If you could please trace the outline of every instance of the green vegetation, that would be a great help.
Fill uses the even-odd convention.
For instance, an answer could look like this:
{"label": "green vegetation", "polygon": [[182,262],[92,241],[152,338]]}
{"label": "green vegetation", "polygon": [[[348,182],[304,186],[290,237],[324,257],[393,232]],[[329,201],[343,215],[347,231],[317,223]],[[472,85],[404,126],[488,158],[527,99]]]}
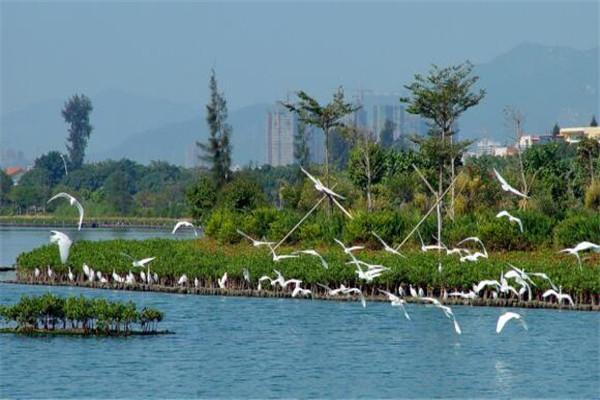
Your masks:
{"label": "green vegetation", "polygon": [[62,111],[62,115],[66,123],[70,125],[67,140],[67,148],[69,155],[69,164],[72,170],[79,169],[83,164],[88,140],[93,129],[91,125],[89,116],[93,109],[91,101],[87,96],[76,94],[67,101]]}
{"label": "green vegetation", "polygon": [[[18,259],[18,275],[21,280],[33,279],[33,272],[36,267],[50,265],[56,274],[56,279],[65,281],[68,267],[82,279],[82,264],[86,263],[95,270],[111,275],[113,269],[122,276],[130,271],[137,273],[141,270],[131,267],[131,260],[121,255],[122,251],[137,259],[154,256],[158,258],[150,264],[151,271],[159,274],[161,285],[175,285],[181,274],[186,274],[191,281],[198,278],[202,287],[217,287],[216,281],[227,271],[229,278],[229,287],[245,288],[242,270],[248,267],[254,286],[261,275],[274,276],[273,269],[279,269],[285,276],[303,280],[305,287],[319,283],[361,285],[367,294],[376,287],[394,288],[401,284],[414,284],[439,292],[440,288],[467,290],[482,279],[497,279],[502,271],[508,270],[508,262],[528,271],[546,272],[557,285],[563,285],[563,290],[579,298],[581,303],[590,303],[590,299],[600,293],[600,255],[593,254],[586,260],[581,272],[574,257],[565,255],[557,255],[555,251],[548,250],[532,252],[515,251],[502,253],[491,253],[489,259],[483,259],[476,263],[461,263],[456,256],[442,256],[440,260],[443,266],[442,273],[438,272],[438,255],[434,252],[422,253],[413,247],[405,251],[406,259],[378,250],[368,249],[356,255],[362,260],[388,266],[392,270],[385,273],[371,284],[365,284],[357,280],[353,266],[345,264],[349,259],[336,244],[315,247],[329,263],[329,269],[325,270],[317,258],[308,256],[274,263],[267,248],[254,248],[248,243],[224,246],[210,239],[179,241],[164,239],[152,239],[141,241],[114,240],[98,242],[78,241],[73,244],[67,265],[61,265],[56,246],[47,245],[21,255]],[[284,254],[293,251],[292,247],[284,247],[277,250]],[[538,285],[544,289],[548,284],[539,280]]]}
{"label": "green vegetation", "polygon": [[157,333],[157,327],[164,317],[164,313],[152,308],[145,308],[138,312],[133,302],[113,302],[102,299],[89,299],[82,296],[64,298],[49,293],[39,296],[22,296],[19,302],[12,306],[0,305],[0,318],[9,324],[16,323],[16,328],[3,331],[30,332],[36,333],[43,332],[63,331],[86,335],[127,335],[138,332],[131,330],[132,324],[139,324],[142,333]]}

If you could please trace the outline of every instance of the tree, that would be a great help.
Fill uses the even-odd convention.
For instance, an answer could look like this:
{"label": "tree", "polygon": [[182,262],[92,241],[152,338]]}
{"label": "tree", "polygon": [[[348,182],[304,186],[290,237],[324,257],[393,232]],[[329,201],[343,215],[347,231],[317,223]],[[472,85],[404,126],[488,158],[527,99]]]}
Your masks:
{"label": "tree", "polygon": [[209,138],[207,143],[203,143],[197,142],[197,144],[204,153],[200,158],[209,163],[213,178],[218,185],[225,183],[230,179],[231,159],[231,149],[230,136],[232,131],[231,127],[227,122],[228,113],[226,100],[223,93],[219,92],[216,77],[215,71],[212,69],[209,86],[211,96],[209,104],[206,105],[207,114],[206,118],[209,128]]}
{"label": "tree", "polygon": [[9,197],[8,197],[12,187],[13,187],[13,181],[8,174],[7,176],[6,172],[2,169],[0,169],[0,206],[5,206],[8,201]]}
{"label": "tree", "polygon": [[555,123],[552,130],[552,137],[555,139],[559,137],[560,133],[560,125],[559,127],[558,123]]}
{"label": "tree", "polygon": [[72,169],[77,169],[81,167],[83,163],[88,140],[93,128],[90,123],[90,114],[93,109],[92,104],[90,99],[84,95],[79,95],[75,94],[66,102],[62,111],[62,115],[66,123],[70,124],[69,131],[67,148],[69,155],[70,164]]}
{"label": "tree", "polygon": [[199,176],[197,183],[191,186],[186,193],[186,200],[191,210],[192,217],[197,221],[201,223],[205,222],[207,216],[214,206],[216,202],[217,192],[217,187],[214,181],[205,175],[204,174]]}
{"label": "tree", "polygon": [[593,115],[590,124],[591,127],[597,127],[598,125],[598,123],[597,123],[595,115]]}
{"label": "tree", "polygon": [[342,118],[360,108],[349,103],[345,102],[343,89],[340,87],[333,95],[332,101],[326,105],[322,105],[315,99],[303,91],[297,92],[298,101],[296,104],[287,102],[281,103],[290,111],[296,113],[299,119],[302,123],[316,127],[323,131],[325,138],[325,175],[326,185],[330,186],[329,174],[330,152],[330,135],[332,128],[343,126]]}
{"label": "tree", "polygon": [[577,145],[577,157],[576,155],[577,162],[583,170],[589,173],[591,185],[594,185],[595,179],[595,171],[600,169],[600,143],[593,139],[589,138],[583,138]]}
{"label": "tree", "polygon": [[351,153],[348,168],[350,178],[355,185],[365,192],[367,200],[367,207],[368,211],[372,211],[372,186],[380,182],[385,173],[385,155],[383,149],[376,142],[372,136],[366,132],[356,129],[356,137],[355,145]]}
{"label": "tree", "polygon": [[302,167],[306,168],[309,164],[310,154],[309,144],[310,132],[307,131],[307,127],[302,121],[298,121],[297,129],[294,135],[294,158],[296,163]]}
{"label": "tree", "polygon": [[[453,143],[454,128],[458,119],[465,111],[479,103],[485,95],[485,90],[472,91],[479,78],[471,75],[473,66],[469,61],[459,65],[442,68],[434,65],[427,76],[416,74],[411,84],[404,86],[410,93],[410,97],[400,99],[408,105],[406,112],[419,115],[429,122],[430,130],[428,138],[414,138],[415,142],[431,156],[437,162],[438,178],[437,198],[443,193],[445,168],[448,164],[451,170],[450,177],[454,181],[455,169],[455,162],[470,143],[469,141]],[[442,222],[440,201],[437,208],[438,228],[438,244],[441,244],[441,234]],[[450,214],[453,218],[454,196],[454,187],[452,185]]]}
{"label": "tree", "polygon": [[395,126],[393,122],[389,120],[386,120],[382,129],[380,133],[380,138],[379,142],[383,148],[391,148],[394,143],[394,132]]}
{"label": "tree", "polygon": [[128,214],[133,204],[133,198],[130,191],[130,180],[128,175],[118,169],[110,175],[106,180],[104,185],[106,196],[110,205],[114,210],[122,215]]}
{"label": "tree", "polygon": [[49,180],[48,185],[53,186],[60,182],[66,174],[65,165],[63,161],[61,153],[57,151],[51,151],[37,158],[34,163],[34,168],[38,168],[47,171]]}

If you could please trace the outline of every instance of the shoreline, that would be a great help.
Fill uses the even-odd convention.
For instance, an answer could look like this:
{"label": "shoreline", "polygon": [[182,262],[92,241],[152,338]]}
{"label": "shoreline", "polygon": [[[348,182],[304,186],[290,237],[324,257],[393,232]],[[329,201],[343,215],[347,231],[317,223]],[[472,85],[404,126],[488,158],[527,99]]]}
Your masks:
{"label": "shoreline", "polygon": [[[101,217],[89,219],[83,224],[82,228],[91,229],[99,228],[124,229],[170,230],[177,220],[170,218],[153,218],[119,217],[108,217],[104,218]],[[17,227],[40,228],[53,227],[62,228],[76,226],[77,220],[72,219],[49,217],[37,217],[33,216],[29,217],[22,217],[16,216],[12,217],[4,216],[0,216],[0,227]]]}
{"label": "shoreline", "polygon": [[85,332],[80,329],[64,329],[60,328],[56,329],[32,329],[20,330],[16,328],[0,328],[0,334],[12,334],[26,336],[65,336],[88,337],[102,337],[125,338],[132,336],[149,336],[168,335],[175,334],[175,332],[167,330],[151,331],[139,331],[131,330],[127,332],[121,331],[122,332],[113,331],[107,332],[96,330],[92,330]]}
{"label": "shoreline", "polygon": [[[65,281],[43,282],[11,280],[0,281],[0,284],[51,286],[76,287],[93,289],[152,292],[171,294],[240,297],[273,298],[292,298],[291,292],[274,291],[270,290],[240,289],[224,289],[209,287],[170,286],[137,284],[130,285],[122,284],[91,282],[73,282]],[[452,306],[459,305],[481,307],[496,307],[550,309],[568,311],[600,312],[600,305],[588,304],[577,304],[573,307],[563,304],[552,303],[539,301],[522,301],[514,299],[490,299],[478,298],[474,300],[455,298],[449,298],[445,300],[439,299],[441,303]],[[295,297],[295,299],[306,300],[347,301],[359,301],[359,297],[332,297],[316,294],[310,297]],[[365,294],[364,298],[368,301],[381,302],[389,302],[384,295],[371,295]],[[405,297],[405,302],[413,304],[425,304],[417,298]]]}

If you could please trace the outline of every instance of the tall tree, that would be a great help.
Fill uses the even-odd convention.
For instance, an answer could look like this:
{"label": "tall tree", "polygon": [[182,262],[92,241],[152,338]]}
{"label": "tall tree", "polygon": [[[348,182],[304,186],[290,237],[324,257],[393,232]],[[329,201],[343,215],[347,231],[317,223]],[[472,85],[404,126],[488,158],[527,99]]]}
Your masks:
{"label": "tall tree", "polygon": [[597,127],[598,125],[598,123],[597,123],[595,115],[593,115],[590,124],[591,127]]}
{"label": "tall tree", "polygon": [[[429,138],[415,138],[415,142],[427,150],[436,159],[438,172],[438,183],[437,194],[438,200],[444,191],[444,173],[446,165],[450,167],[450,177],[454,181],[455,169],[455,162],[470,143],[469,141],[465,141],[454,143],[453,137],[457,120],[465,111],[479,103],[485,95],[485,90],[474,91],[474,86],[479,78],[472,75],[473,65],[468,61],[462,64],[441,68],[434,65],[427,76],[416,74],[413,82],[405,87],[410,93],[410,97],[401,98],[401,102],[408,103],[407,112],[419,115],[428,121],[430,125]],[[437,207],[438,231],[437,240],[441,246],[441,236],[442,222],[440,201]],[[454,198],[454,187],[452,185],[450,214],[453,218]]]}
{"label": "tall tree", "polygon": [[204,153],[200,158],[210,164],[214,180],[219,185],[231,179],[230,169],[231,167],[231,147],[230,138],[232,130],[230,125],[227,122],[228,113],[226,100],[223,93],[219,92],[216,77],[215,71],[212,69],[209,86],[211,97],[209,102],[206,107],[207,113],[206,119],[209,127],[209,137],[207,143],[196,142]]}
{"label": "tall tree", "polygon": [[323,131],[325,138],[325,179],[328,186],[330,185],[329,175],[330,153],[330,135],[332,128],[343,126],[342,118],[360,108],[344,100],[344,90],[340,87],[333,95],[332,101],[326,105],[322,105],[315,99],[303,91],[296,92],[298,103],[286,102],[282,103],[287,109],[297,114],[299,120],[305,124],[319,128]]}
{"label": "tall tree", "polygon": [[91,101],[87,96],[75,94],[65,104],[62,110],[62,115],[66,123],[70,125],[68,132],[69,132],[67,140],[68,142],[67,147],[71,168],[75,170],[80,168],[83,163],[88,140],[93,129],[90,123],[90,114],[93,109]]}
{"label": "tall tree", "polygon": [[355,185],[364,191],[367,201],[367,208],[370,213],[373,207],[372,192],[372,187],[381,181],[385,173],[385,155],[381,146],[376,142],[375,137],[367,131],[359,128],[353,128],[351,134],[353,138],[354,147],[350,155],[350,159],[348,165],[348,171],[350,178]]}
{"label": "tall tree", "polygon": [[553,125],[552,134],[553,138],[557,139],[560,134],[560,127],[558,123],[555,123],[554,127]]}
{"label": "tall tree", "polygon": [[391,147],[394,143],[394,132],[395,126],[393,122],[389,120],[386,120],[382,129],[380,133],[380,138],[379,142],[383,148],[387,148]]}
{"label": "tall tree", "polygon": [[310,152],[309,143],[310,133],[307,129],[306,125],[302,121],[298,121],[296,131],[294,135],[294,158],[296,163],[301,166],[305,168],[309,165]]}

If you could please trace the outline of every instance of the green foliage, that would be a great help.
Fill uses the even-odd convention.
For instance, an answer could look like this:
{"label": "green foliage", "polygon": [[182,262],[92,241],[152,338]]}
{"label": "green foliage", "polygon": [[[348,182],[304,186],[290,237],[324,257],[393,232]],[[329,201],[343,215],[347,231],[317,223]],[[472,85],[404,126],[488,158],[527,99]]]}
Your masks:
{"label": "green foliage", "polygon": [[227,122],[228,113],[226,100],[223,93],[219,92],[216,77],[215,71],[212,69],[209,86],[211,96],[210,101],[206,107],[207,113],[206,120],[209,127],[209,136],[208,143],[204,143],[196,142],[204,154],[201,158],[210,164],[213,177],[218,186],[230,179],[231,157],[231,146],[230,139],[232,128]]}
{"label": "green foliage", "polygon": [[196,183],[190,187],[186,193],[186,200],[190,207],[192,216],[195,220],[203,222],[209,215],[211,209],[215,206],[217,197],[217,188],[213,180],[203,174],[199,176],[199,177]]}
{"label": "green foliage", "polygon": [[47,181],[47,185],[52,186],[58,184],[63,178],[66,174],[65,167],[61,153],[57,151],[51,151],[37,158],[34,163],[34,168],[46,171]]}
{"label": "green foliage", "polygon": [[133,204],[133,198],[130,191],[131,184],[130,181],[130,177],[125,173],[121,171],[114,171],[106,180],[104,189],[108,203],[112,206],[115,211],[120,214],[127,214],[130,210]]}
{"label": "green foliage", "polygon": [[571,247],[582,241],[589,241],[595,243],[600,243],[600,213],[594,212],[587,212],[571,216],[561,221],[554,229],[554,241],[557,247]]}
{"label": "green foliage", "polygon": [[84,158],[88,140],[93,128],[91,126],[89,116],[93,109],[92,104],[90,99],[84,95],[79,95],[75,94],[66,102],[62,111],[62,115],[66,123],[70,125],[67,139],[68,143],[67,148],[69,155],[70,165],[73,170],[78,169],[83,165]]}
{"label": "green foliage", "polygon": [[388,148],[393,146],[394,140],[394,132],[395,126],[392,121],[386,119],[386,120],[382,129],[379,133],[379,142],[383,148]]}
{"label": "green foliage", "polygon": [[61,325],[64,330],[69,326],[73,329],[80,329],[85,333],[99,333],[110,334],[122,332],[129,333],[131,324],[139,322],[143,331],[156,331],[157,324],[164,319],[164,314],[158,310],[151,308],[144,308],[140,313],[133,302],[113,302],[102,299],[88,299],[83,296],[63,298],[49,293],[39,296],[22,296],[19,302],[12,306],[0,305],[0,316],[7,323],[16,322],[18,330],[25,331],[42,327],[46,330],[52,330]]}
{"label": "green foliage", "polygon": [[235,179],[225,185],[222,189],[220,195],[222,205],[236,211],[247,211],[258,207],[265,204],[265,197],[257,182],[253,180],[251,176],[241,175],[242,174],[235,176]]}
{"label": "green foliage", "polygon": [[310,159],[310,152],[309,141],[311,132],[303,122],[299,121],[297,124],[297,128],[294,134],[294,159],[297,164],[303,167],[307,167],[309,163]]}
{"label": "green foliage", "polygon": [[9,200],[9,194],[13,186],[13,181],[11,177],[9,177],[3,169],[0,169],[0,206],[4,206]]}
{"label": "green foliage", "polygon": [[585,193],[585,198],[584,203],[586,208],[593,211],[600,212],[600,182],[596,181],[590,185],[587,189]]}

